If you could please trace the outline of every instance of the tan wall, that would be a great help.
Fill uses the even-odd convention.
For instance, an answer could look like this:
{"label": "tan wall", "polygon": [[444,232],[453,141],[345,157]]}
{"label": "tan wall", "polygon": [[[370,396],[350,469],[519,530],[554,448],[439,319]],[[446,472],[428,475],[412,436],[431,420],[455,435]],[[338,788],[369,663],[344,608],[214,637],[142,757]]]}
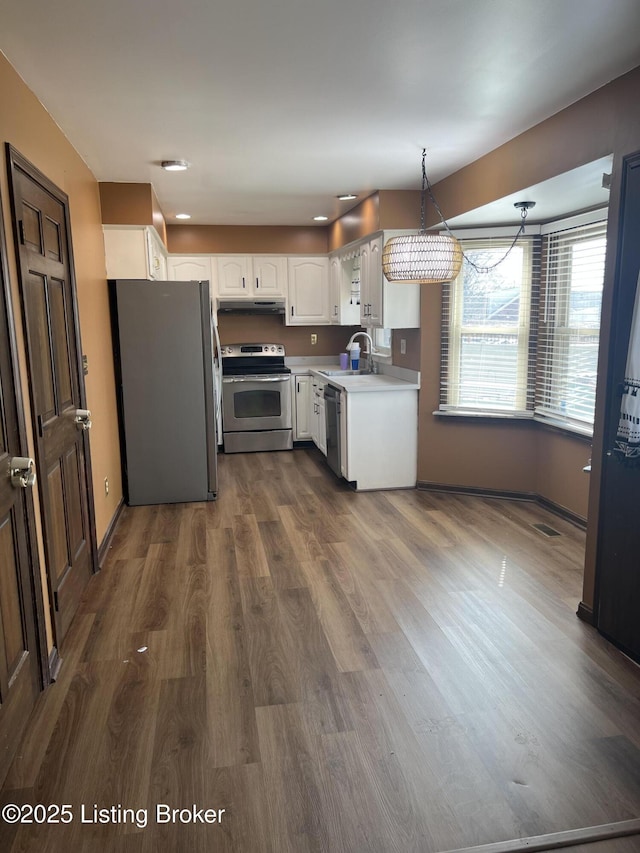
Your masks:
{"label": "tan wall", "polygon": [[168,249],[170,253],[184,255],[202,254],[239,253],[253,254],[268,253],[295,254],[325,254],[328,250],[327,227],[245,226],[185,225],[167,225]]}
{"label": "tan wall", "polygon": [[[88,405],[92,412],[93,427],[90,435],[98,543],[102,539],[122,496],[120,477],[120,457],[104,257],[98,184],[89,170],[49,115],[21,80],[4,57],[0,53],[0,139],[10,143],[69,196],[70,211],[83,351],[88,357],[89,371],[86,381]],[[31,455],[34,449],[30,419],[28,387],[16,262],[12,235],[5,153],[3,147],[0,174],[0,184],[20,366]],[[41,528],[37,518],[41,568],[44,567]],[[109,477],[111,487],[109,497],[104,496],[103,479]],[[48,624],[48,643],[52,644],[51,630]],[[44,594],[47,603],[47,585],[43,582]],[[48,616],[48,603],[44,605]]]}
{"label": "tan wall", "polygon": [[[336,356],[343,351],[350,337],[359,327],[347,327],[329,326],[305,327],[285,326],[282,317],[258,316],[219,315],[219,331],[222,344],[261,342],[284,344],[287,356]],[[317,334],[317,345],[311,345],[311,334]]]}

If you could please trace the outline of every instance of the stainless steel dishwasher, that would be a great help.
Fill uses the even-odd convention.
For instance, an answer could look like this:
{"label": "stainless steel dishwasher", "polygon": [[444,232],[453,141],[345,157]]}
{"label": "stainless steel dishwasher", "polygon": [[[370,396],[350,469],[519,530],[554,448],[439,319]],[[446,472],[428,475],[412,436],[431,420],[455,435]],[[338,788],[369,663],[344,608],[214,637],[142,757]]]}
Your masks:
{"label": "stainless steel dishwasher", "polygon": [[341,477],[341,450],[340,429],[341,407],[340,399],[341,393],[339,389],[327,383],[324,389],[325,406],[327,461],[330,467],[338,477]]}

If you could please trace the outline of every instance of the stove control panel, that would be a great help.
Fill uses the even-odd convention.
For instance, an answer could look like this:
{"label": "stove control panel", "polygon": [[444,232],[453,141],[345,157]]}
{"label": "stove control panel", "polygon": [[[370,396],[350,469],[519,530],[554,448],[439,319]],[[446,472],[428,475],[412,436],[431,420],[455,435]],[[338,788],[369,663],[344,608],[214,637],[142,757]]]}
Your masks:
{"label": "stove control panel", "polygon": [[247,357],[255,356],[259,357],[270,356],[275,356],[284,357],[285,353],[285,349],[283,345],[279,344],[235,344],[233,345],[223,345],[221,348],[221,354],[225,357]]}

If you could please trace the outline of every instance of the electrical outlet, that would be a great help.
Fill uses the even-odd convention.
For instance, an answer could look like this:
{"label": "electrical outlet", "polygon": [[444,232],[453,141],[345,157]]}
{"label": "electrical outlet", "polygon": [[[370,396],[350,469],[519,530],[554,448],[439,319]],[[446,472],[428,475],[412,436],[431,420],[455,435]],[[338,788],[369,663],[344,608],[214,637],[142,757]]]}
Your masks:
{"label": "electrical outlet", "polygon": [[406,339],[401,339],[400,342],[400,352],[402,355],[406,355]]}
{"label": "electrical outlet", "polygon": [[104,484],[105,496],[109,496],[109,482],[108,477],[104,477]]}
{"label": "electrical outlet", "polygon": [[311,345],[316,345],[317,343],[317,334],[313,333],[310,337],[311,337]]}

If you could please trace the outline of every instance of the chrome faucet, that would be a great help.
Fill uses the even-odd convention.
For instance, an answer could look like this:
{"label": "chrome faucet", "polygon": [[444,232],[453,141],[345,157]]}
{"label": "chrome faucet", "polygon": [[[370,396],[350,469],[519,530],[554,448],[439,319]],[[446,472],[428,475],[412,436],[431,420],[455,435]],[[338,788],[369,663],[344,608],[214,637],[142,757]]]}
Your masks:
{"label": "chrome faucet", "polygon": [[346,349],[349,353],[356,337],[360,336],[364,337],[368,340],[369,346],[367,354],[367,363],[369,370],[373,373],[377,373],[377,364],[373,361],[373,357],[375,350],[371,336],[367,332],[359,331],[352,335],[346,347]]}

